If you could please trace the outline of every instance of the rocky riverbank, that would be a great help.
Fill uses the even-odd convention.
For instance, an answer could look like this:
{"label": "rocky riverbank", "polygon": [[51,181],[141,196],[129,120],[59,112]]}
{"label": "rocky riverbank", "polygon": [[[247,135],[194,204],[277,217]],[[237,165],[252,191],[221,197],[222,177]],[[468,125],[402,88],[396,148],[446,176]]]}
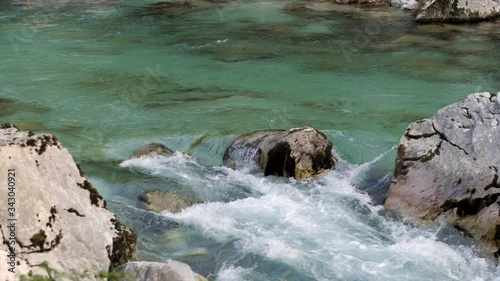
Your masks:
{"label": "rocky riverbank", "polygon": [[[88,180],[69,152],[62,145],[54,135],[46,134],[35,134],[29,131],[22,131],[11,124],[3,124],[0,129],[0,158],[1,182],[9,183],[8,188],[1,189],[0,194],[2,201],[0,208],[0,232],[3,242],[0,246],[0,280],[16,280],[22,275],[48,275],[46,267],[61,273],[86,272],[90,274],[89,278],[93,280],[98,274],[107,272],[136,259],[136,233],[119,222],[115,215],[106,209],[106,202],[95,188]],[[182,273],[177,280],[195,280],[180,278],[189,275],[189,266],[178,263],[170,269],[175,273],[178,269]],[[135,271],[126,266],[127,271],[141,275],[140,271]],[[133,280],[150,280],[136,278]]]}
{"label": "rocky riverbank", "polygon": [[[136,257],[136,234],[120,223],[114,215],[106,209],[106,203],[73,160],[70,154],[53,135],[21,131],[11,124],[4,124],[0,130],[0,169],[14,172],[3,181],[9,182],[12,177],[17,186],[11,195],[3,194],[14,198],[16,235],[13,244],[4,243],[0,249],[3,259],[10,251],[16,254],[15,263],[10,265],[8,260],[3,260],[1,272],[8,272],[10,266],[15,268],[17,275],[5,276],[6,281],[22,274],[46,274],[41,266],[45,262],[52,268],[62,272],[87,270],[94,273],[115,270],[126,273],[124,280],[130,280],[132,273],[134,280],[161,280],[168,278],[185,281],[206,279],[192,271],[188,265],[173,261],[163,263],[133,262]],[[384,206],[412,220],[451,224],[457,229],[481,242],[489,256],[499,256],[500,201],[499,162],[496,156],[499,152],[500,99],[497,94],[479,93],[469,96],[465,101],[445,107],[433,117],[410,124],[399,145],[394,176]],[[227,166],[235,168],[242,164],[255,164],[264,174],[304,179],[321,174],[326,170],[333,168],[336,161],[332,154],[332,144],[324,134],[312,128],[258,131],[240,136],[229,145],[224,155],[224,161]],[[146,204],[148,209],[158,212],[167,210],[174,214],[199,202],[172,193],[152,191],[141,195],[139,200]],[[177,154],[163,144],[153,143],[134,151],[129,159],[168,158]],[[0,224],[4,242],[11,240],[11,225]],[[1,222],[8,221],[10,207],[2,205]]]}
{"label": "rocky riverbank", "polygon": [[[136,252],[136,236],[134,232],[122,225],[114,215],[106,209],[106,202],[75,163],[69,152],[60,144],[55,136],[48,134],[35,134],[17,129],[13,124],[4,124],[0,130],[0,168],[3,172],[1,177],[3,182],[12,182],[12,190],[2,189],[0,198],[9,198],[8,205],[1,204],[0,225],[3,241],[10,241],[0,246],[1,251],[15,253],[14,264],[9,264],[9,268],[15,268],[16,277],[30,272],[43,274],[43,270],[39,265],[46,261],[51,268],[59,271],[86,270],[93,272],[106,271],[135,258]],[[1,263],[0,272],[6,273],[6,263]],[[13,225],[14,232],[8,227]],[[13,276],[5,276],[10,280]]]}
{"label": "rocky riverbank", "polygon": [[[497,1],[491,0],[478,0],[474,1],[458,0],[359,0],[336,0],[332,1],[318,0],[312,1],[298,1],[287,4],[285,10],[297,14],[309,11],[323,12],[359,12],[360,9],[379,9],[385,7],[391,6],[396,9],[416,12],[415,21],[419,23],[461,23],[493,20],[500,16],[500,5]],[[220,2],[195,0],[181,2],[158,2],[151,5],[139,13],[140,15],[161,16],[172,18],[181,17],[220,5]],[[223,1],[224,5],[231,2]]]}

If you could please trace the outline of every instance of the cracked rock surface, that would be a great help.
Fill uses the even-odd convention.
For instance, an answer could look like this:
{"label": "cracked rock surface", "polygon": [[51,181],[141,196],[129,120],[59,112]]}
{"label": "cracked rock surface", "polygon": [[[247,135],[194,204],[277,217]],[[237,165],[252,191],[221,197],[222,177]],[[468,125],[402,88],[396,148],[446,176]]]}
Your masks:
{"label": "cracked rock surface", "polygon": [[265,176],[272,175],[286,177],[293,177],[298,180],[305,179],[318,174],[333,167],[336,161],[332,154],[332,144],[323,133],[312,128],[308,127],[285,130],[262,130],[239,136],[226,150],[224,154],[223,161],[224,165],[231,168],[245,167],[250,164],[257,164],[264,172]]}
{"label": "cracked rock surface", "polygon": [[468,22],[481,21],[493,19],[500,15],[500,4],[499,4],[493,0],[430,0],[424,5],[418,13],[415,19],[418,22],[424,23],[435,22]]}
{"label": "cracked rock surface", "polygon": [[[0,246],[0,253],[3,258],[11,245],[17,254],[16,277],[9,272],[6,277],[0,276],[2,280],[13,280],[22,274],[26,274],[30,271],[40,274],[46,273],[37,266],[46,261],[50,267],[60,271],[67,272],[74,269],[81,273],[85,269],[95,273],[103,271],[134,258],[136,250],[136,236],[131,230],[120,224],[113,214],[105,208],[105,202],[98,192],[85,177],[66,148],[62,147],[55,136],[48,134],[35,134],[17,129],[13,124],[5,124],[0,127],[0,182],[7,183],[7,169],[15,169],[15,205],[11,206],[7,204],[7,188],[0,189],[0,233],[3,242]],[[7,246],[10,236],[7,220],[11,218],[7,208],[15,207],[16,228],[14,244]],[[6,264],[0,258],[0,273],[7,273]]]}
{"label": "cracked rock surface", "polygon": [[499,179],[500,159],[500,96],[488,93],[477,93],[468,96],[466,100],[441,109],[434,117],[410,124],[399,144],[394,175],[384,206],[388,209],[396,211],[407,217],[412,218],[452,223],[457,228],[472,236],[483,243],[488,253],[498,257],[500,245],[500,183]]}

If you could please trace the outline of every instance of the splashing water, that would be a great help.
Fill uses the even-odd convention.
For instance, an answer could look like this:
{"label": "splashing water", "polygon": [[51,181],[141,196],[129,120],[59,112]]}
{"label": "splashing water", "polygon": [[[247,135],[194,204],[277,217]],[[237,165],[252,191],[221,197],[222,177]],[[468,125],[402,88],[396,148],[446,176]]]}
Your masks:
{"label": "splashing water", "polygon": [[[159,261],[172,258],[187,262],[195,271],[221,281],[318,280],[499,280],[499,267],[481,257],[474,244],[455,230],[442,226],[424,229],[416,228],[383,211],[381,204],[391,176],[395,152],[391,150],[409,123],[432,115],[441,107],[460,100],[473,91],[498,91],[500,72],[498,66],[498,24],[413,26],[411,15],[392,10],[337,6],[347,10],[327,12],[287,8],[288,1],[231,1],[186,14],[182,10],[172,16],[148,16],[143,13],[153,1],[126,0],[66,1],[56,7],[16,7],[0,1],[0,92],[0,122],[13,122],[22,129],[54,133],[71,152],[122,222],[139,233],[139,259]],[[286,129],[310,125],[325,132],[333,142],[340,159],[336,169],[319,178],[303,182],[272,177],[265,178],[251,169],[235,171],[218,166],[225,148],[236,135],[262,129]],[[137,195],[148,190],[176,191],[204,202],[176,214],[148,212],[137,205]],[[163,142],[173,149],[186,152],[197,158],[178,153],[170,158],[128,160],[117,166],[135,148],[154,141]],[[375,157],[388,149],[388,156]],[[377,33],[367,32],[375,25]]]}
{"label": "splashing water", "polygon": [[[224,250],[215,255],[221,260],[213,262],[219,266],[218,272],[211,272],[219,280],[433,280],[500,280],[497,276],[500,271],[490,262],[477,256],[473,247],[467,247],[460,244],[446,243],[440,237],[441,227],[424,230],[403,224],[398,220],[384,214],[381,206],[374,205],[370,196],[356,189],[351,182],[381,157],[363,165],[339,165],[338,169],[330,171],[322,177],[303,182],[251,174],[222,167],[205,168],[197,164],[193,158],[178,153],[173,158],[140,159],[128,160],[121,165],[163,177],[175,178],[186,183],[195,192],[203,196],[210,202],[195,205],[176,214],[164,211],[162,216],[175,221],[215,243],[230,246],[232,253],[224,255]],[[232,189],[244,189],[237,193]]]}

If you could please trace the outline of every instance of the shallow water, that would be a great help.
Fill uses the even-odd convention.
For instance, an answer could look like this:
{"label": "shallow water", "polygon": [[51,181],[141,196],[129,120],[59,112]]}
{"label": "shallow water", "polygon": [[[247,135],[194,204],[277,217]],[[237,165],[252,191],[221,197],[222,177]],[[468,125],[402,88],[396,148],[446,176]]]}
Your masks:
{"label": "shallow water", "polygon": [[[434,115],[439,108],[462,99],[471,92],[499,90],[499,25],[494,23],[455,26],[443,25],[416,26],[411,22],[411,15],[389,9],[360,10],[343,6],[315,6],[316,10],[298,12],[287,9],[288,2],[239,1],[223,4],[198,3],[204,8],[156,15],[145,8],[148,3],[131,0],[108,2],[92,1],[37,5],[28,10],[21,5],[0,5],[0,122],[13,122],[23,129],[55,133],[69,149],[120,218],[139,233],[139,257],[148,260],[176,259],[189,263],[196,271],[218,280],[495,280],[500,269],[481,257],[474,244],[459,233],[444,227],[420,230],[386,213],[380,207],[394,163],[394,148],[409,122]],[[302,183],[220,168],[224,148],[239,134],[259,129],[300,127],[312,126],[325,132],[334,144],[335,153],[342,161],[337,170],[320,179]],[[136,198],[143,190],[173,190],[207,202],[187,209],[177,214],[155,214],[141,210]],[[171,159],[121,161],[136,147],[156,140],[192,156],[180,154]]]}

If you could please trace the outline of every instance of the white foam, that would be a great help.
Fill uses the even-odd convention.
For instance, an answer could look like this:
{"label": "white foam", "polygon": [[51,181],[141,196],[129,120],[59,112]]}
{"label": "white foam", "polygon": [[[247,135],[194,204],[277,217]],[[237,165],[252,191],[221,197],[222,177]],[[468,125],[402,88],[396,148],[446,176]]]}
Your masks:
{"label": "white foam", "polygon": [[351,170],[350,175],[350,182],[356,182],[356,180],[362,177],[364,177],[371,167],[390,153],[396,148],[397,148],[397,145],[396,145],[392,147],[392,148],[385,152],[381,154],[371,161],[355,167]]}
{"label": "white foam", "polygon": [[[253,196],[227,202],[210,202],[193,206],[175,214],[164,211],[163,215],[199,230],[202,235],[224,244],[230,243],[243,255],[248,254],[256,256],[264,263],[266,259],[293,268],[297,274],[317,280],[496,280],[500,270],[484,259],[478,257],[471,249],[446,244],[438,240],[435,232],[413,228],[387,219],[379,214],[383,206],[373,206],[370,196],[357,190],[351,183],[353,175],[361,173],[368,164],[359,166],[346,165],[340,170],[330,171],[322,177],[302,183],[293,180],[249,174],[222,167],[208,168],[197,165],[195,159],[177,153],[173,158],[127,160],[121,165],[136,168],[159,175],[186,175],[186,183],[196,189],[205,190],[211,184],[213,193],[217,190],[250,189]],[[252,268],[243,267],[234,260],[226,260],[226,267],[219,269],[217,280],[254,280],[265,281],[270,272],[259,272],[263,266]],[[382,155],[370,163],[376,162]]]}
{"label": "white foam", "polygon": [[252,269],[253,268],[247,268],[228,266],[230,267],[223,267],[219,272],[217,275],[217,281],[246,281],[249,280],[244,277],[247,276],[251,275]]}
{"label": "white foam", "polygon": [[143,156],[138,158],[134,158],[123,161],[120,166],[124,167],[144,169],[150,171],[157,171],[162,169],[162,165],[179,165],[179,169],[189,164],[199,166],[197,167],[202,167],[194,158],[190,156],[177,151],[173,156],[167,157],[163,156],[151,157]]}

